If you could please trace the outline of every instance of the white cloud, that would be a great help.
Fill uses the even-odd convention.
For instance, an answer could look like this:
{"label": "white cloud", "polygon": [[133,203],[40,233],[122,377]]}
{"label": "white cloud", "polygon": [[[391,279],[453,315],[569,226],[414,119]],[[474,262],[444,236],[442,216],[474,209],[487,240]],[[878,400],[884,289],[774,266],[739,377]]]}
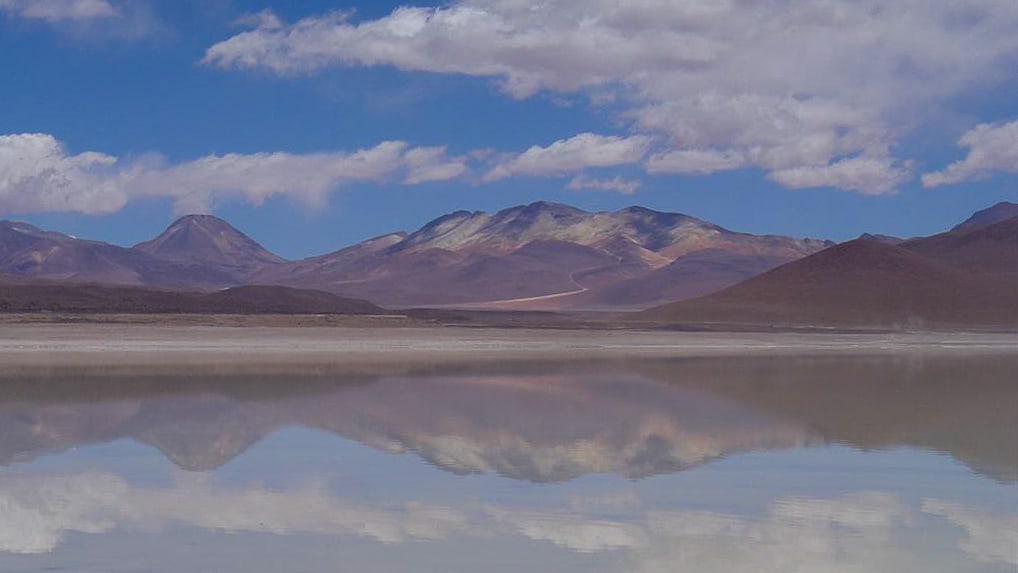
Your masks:
{"label": "white cloud", "polygon": [[987,177],[996,171],[1011,173],[1018,173],[1018,120],[999,125],[982,124],[964,134],[959,140],[958,145],[969,149],[968,155],[963,159],[951,164],[941,171],[923,174],[922,179],[923,185],[928,188]]}
{"label": "white cloud", "polygon": [[828,165],[799,167],[770,172],[769,178],[789,188],[832,187],[860,192],[866,194],[879,194],[892,193],[897,187],[911,177],[911,165],[896,164],[890,157],[869,157],[861,156],[840,160]]}
{"label": "white cloud", "polygon": [[59,141],[47,134],[19,134],[0,136],[0,210],[14,212],[49,211],[53,210],[101,213],[119,210],[128,200],[127,194],[120,184],[116,158],[102,153],[89,152],[70,156]]}
{"label": "white cloud", "polygon": [[611,167],[639,162],[644,157],[651,142],[649,137],[636,135],[629,137],[607,136],[590,133],[582,133],[567,139],[559,140],[546,147],[534,146],[519,154],[501,158],[483,178],[487,181],[493,181],[507,177],[519,175],[538,176],[550,176],[571,174],[589,167]]}
{"label": "white cloud", "polygon": [[[288,27],[262,26],[219,43],[208,50],[204,62],[226,68],[267,67],[281,73],[307,72],[335,65],[392,65],[402,69],[503,77],[505,90],[521,98],[550,87],[564,91],[614,80],[622,68],[652,63],[656,68],[677,65],[698,66],[714,57],[715,43],[692,34],[680,34],[679,42],[670,34],[658,34],[658,39],[668,39],[671,47],[680,49],[669,52],[650,42],[634,42],[630,35],[597,17],[617,1],[521,3],[517,0],[477,1],[470,0],[444,8],[401,7],[383,19],[352,24],[348,13],[333,13],[321,17],[304,19]],[[627,8],[614,8],[624,18]]]}
{"label": "white cloud", "polygon": [[525,98],[539,91],[584,93],[621,111],[619,117],[643,132],[667,138],[667,145],[646,166],[653,172],[703,173],[754,166],[793,186],[833,186],[872,194],[892,191],[911,175],[888,152],[902,136],[953,98],[1007,77],[1018,59],[1018,4],[1010,0],[971,0],[963,3],[920,0],[850,0],[767,2],[644,0],[636,3],[613,0],[458,0],[439,8],[403,7],[384,17],[356,22],[349,14],[335,13],[286,24],[273,17],[208,49],[203,62],[222,68],[267,68],[283,74],[306,73],[332,66],[391,66],[401,69],[494,78],[512,97]]}
{"label": "white cloud", "polygon": [[687,149],[670,151],[653,155],[645,163],[646,170],[650,173],[708,174],[718,171],[737,169],[749,165],[747,159],[737,152],[706,149]]}
{"label": "white cloud", "polygon": [[212,155],[176,164],[168,164],[158,158],[132,161],[94,152],[71,155],[57,139],[47,134],[0,135],[0,210],[8,212],[72,211],[94,214],[115,212],[132,199],[151,197],[170,197],[179,213],[206,212],[218,201],[235,197],[257,205],[274,196],[282,195],[310,204],[321,204],[329,193],[345,183],[401,179],[407,184],[456,178],[467,170],[466,159],[449,157],[442,147],[412,147],[405,142],[391,141],[360,151],[293,154],[284,152]]}
{"label": "white cloud", "polygon": [[632,195],[642,186],[642,182],[638,180],[629,180],[617,176],[610,179],[602,179],[592,178],[581,174],[576,176],[568,183],[567,188],[571,190],[590,190],[611,191],[620,193],[626,195]]}
{"label": "white cloud", "polygon": [[101,18],[109,18],[119,15],[118,10],[106,0],[0,0],[0,11],[4,11],[23,18],[44,20],[51,23],[67,21],[80,21]]}
{"label": "white cloud", "polygon": [[405,153],[404,160],[408,169],[403,183],[411,185],[428,182],[449,180],[454,179],[468,172],[467,159],[463,157],[449,158],[445,147],[413,148]]}

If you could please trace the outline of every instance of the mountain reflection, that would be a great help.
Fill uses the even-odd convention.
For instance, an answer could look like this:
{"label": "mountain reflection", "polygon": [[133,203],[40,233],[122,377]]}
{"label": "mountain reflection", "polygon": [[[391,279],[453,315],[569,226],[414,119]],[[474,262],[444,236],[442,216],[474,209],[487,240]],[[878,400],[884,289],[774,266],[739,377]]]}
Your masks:
{"label": "mountain reflection", "polygon": [[1012,382],[1018,359],[997,357],[930,357],[899,358],[779,358],[698,359],[581,366],[567,365],[527,371],[493,368],[481,373],[440,372],[376,376],[296,376],[284,378],[133,378],[79,376],[60,378],[0,380],[0,464],[11,464],[85,445],[130,438],[157,448],[182,469],[206,472],[218,468],[279,429],[297,426],[321,430],[390,452],[412,452],[436,466],[458,474],[493,473],[534,482],[561,481],[592,473],[612,473],[631,478],[675,472],[730,454],[838,442],[861,448],[917,447],[950,454],[976,471],[1000,481],[1018,480],[1018,454],[1012,440],[1018,433],[1018,387]]}

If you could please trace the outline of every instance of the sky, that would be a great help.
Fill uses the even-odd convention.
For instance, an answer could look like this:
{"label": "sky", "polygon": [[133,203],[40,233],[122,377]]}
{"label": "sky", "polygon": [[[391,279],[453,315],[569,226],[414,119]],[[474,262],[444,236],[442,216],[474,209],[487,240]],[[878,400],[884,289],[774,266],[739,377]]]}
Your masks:
{"label": "sky", "polygon": [[492,211],[538,200],[565,202],[587,210],[613,210],[634,204],[696,216],[735,230],[845,240],[867,231],[909,237],[939,232],[997,201],[1018,201],[1018,6],[1014,0],[716,0],[453,0],[448,2],[209,0],[0,0],[0,217],[126,246],[149,238],[184,213],[215,213],[286,258],[326,253],[376,235],[415,228],[455,209]]}

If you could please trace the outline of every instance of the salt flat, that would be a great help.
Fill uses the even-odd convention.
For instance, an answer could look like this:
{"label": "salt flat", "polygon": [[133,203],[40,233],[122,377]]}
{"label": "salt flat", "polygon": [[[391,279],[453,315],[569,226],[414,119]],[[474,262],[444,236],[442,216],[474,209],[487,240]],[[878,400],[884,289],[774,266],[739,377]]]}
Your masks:
{"label": "salt flat", "polygon": [[261,368],[312,365],[351,366],[451,362],[657,358],[737,355],[854,353],[861,354],[948,352],[1018,353],[1018,333],[894,333],[888,334],[824,333],[699,333],[662,331],[513,329],[440,327],[334,328],[255,327],[237,328],[196,326],[73,324],[10,324],[0,326],[0,362],[5,370],[39,367],[161,367],[233,365]]}

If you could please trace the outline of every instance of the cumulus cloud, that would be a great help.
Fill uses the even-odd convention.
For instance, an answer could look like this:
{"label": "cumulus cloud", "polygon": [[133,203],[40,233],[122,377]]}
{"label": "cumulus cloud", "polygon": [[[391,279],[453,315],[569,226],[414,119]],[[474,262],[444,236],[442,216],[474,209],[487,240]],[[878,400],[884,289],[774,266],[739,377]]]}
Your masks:
{"label": "cumulus cloud", "polygon": [[101,18],[110,18],[119,14],[118,10],[106,0],[0,0],[0,10],[23,18],[44,20],[51,23],[69,21],[80,21]]}
{"label": "cumulus cloud", "polygon": [[[349,12],[335,12],[281,27],[276,19],[210,47],[203,62],[225,68],[265,67],[281,73],[308,72],[331,66],[354,65],[391,65],[401,69],[500,77],[504,90],[516,97],[526,97],[541,89],[568,91],[614,81],[622,74],[650,69],[696,68],[716,59],[723,45],[688,26],[688,31],[669,29],[658,17],[674,18],[678,21],[724,18],[724,10],[658,0],[630,7],[611,0],[560,0],[538,3],[522,3],[515,0],[462,0],[444,8],[402,7],[381,19],[354,23]],[[654,30],[653,38],[638,39],[637,34]]]}
{"label": "cumulus cloud", "polygon": [[413,147],[401,141],[384,142],[372,148],[349,152],[294,154],[283,152],[212,155],[172,165],[157,157],[131,161],[96,152],[70,154],[59,140],[48,134],[17,134],[0,136],[0,211],[13,212],[72,211],[93,214],[116,212],[132,199],[155,197],[171,198],[178,213],[206,213],[218,201],[235,197],[257,205],[274,196],[286,196],[308,204],[320,204],[334,190],[345,183],[398,180],[411,184],[455,178],[467,171],[466,159],[448,156],[442,147]]}
{"label": "cumulus cloud", "polygon": [[890,192],[911,176],[908,168],[888,152],[901,136],[950,99],[1005,77],[1018,59],[1018,3],[998,0],[974,0],[962,3],[919,0],[852,0],[768,2],[706,2],[587,0],[549,0],[537,3],[514,0],[457,0],[439,8],[403,7],[382,18],[355,21],[350,13],[331,13],[288,24],[267,13],[251,21],[253,28],[208,48],[203,62],[223,69],[266,68],[282,74],[308,73],[332,66],[391,66],[400,69],[493,78],[511,97],[524,98],[541,91],[585,94],[619,112],[618,118],[668,143],[646,165],[651,172],[704,173],[747,167],[762,169],[776,181],[791,186],[830,186],[873,194]]}
{"label": "cumulus cloud", "polygon": [[911,165],[897,163],[888,157],[853,157],[834,162],[828,165],[799,167],[774,171],[768,175],[771,179],[789,188],[794,189],[816,187],[833,187],[875,195],[895,192],[896,187],[911,178]]}
{"label": "cumulus cloud", "polygon": [[403,158],[408,169],[403,183],[411,185],[428,182],[443,181],[454,179],[466,173],[468,168],[466,163],[467,159],[463,157],[451,158],[447,156],[447,149],[443,147],[424,147],[407,150]]}
{"label": "cumulus cloud", "polygon": [[88,152],[75,155],[68,154],[60,142],[48,134],[19,134],[0,136],[0,209],[9,212],[23,212],[57,210],[93,213],[111,212],[120,209],[128,200],[127,194],[120,184],[116,158],[102,153]]}
{"label": "cumulus cloud", "polygon": [[656,154],[650,157],[645,163],[646,170],[651,173],[709,174],[718,171],[737,169],[750,164],[742,154],[728,150],[722,151],[707,149],[688,149],[670,151]]}
{"label": "cumulus cloud", "polygon": [[611,191],[620,193],[626,195],[631,195],[637,191],[642,185],[642,181],[625,179],[618,176],[608,179],[602,179],[592,178],[583,174],[575,176],[568,184],[567,188],[571,190],[588,190]]}
{"label": "cumulus cloud", "polygon": [[543,176],[567,175],[591,167],[612,167],[639,162],[644,157],[651,142],[649,137],[637,135],[629,137],[607,136],[590,133],[582,133],[570,138],[556,141],[546,147],[534,146],[519,154],[506,156],[498,160],[495,165],[483,178],[488,182],[516,175]]}
{"label": "cumulus cloud", "polygon": [[923,174],[922,179],[923,185],[928,188],[962,182],[986,177],[997,171],[1012,173],[1018,173],[1018,121],[998,125],[982,124],[964,134],[958,142],[959,146],[969,149],[968,155],[963,159],[951,164],[941,171]]}

